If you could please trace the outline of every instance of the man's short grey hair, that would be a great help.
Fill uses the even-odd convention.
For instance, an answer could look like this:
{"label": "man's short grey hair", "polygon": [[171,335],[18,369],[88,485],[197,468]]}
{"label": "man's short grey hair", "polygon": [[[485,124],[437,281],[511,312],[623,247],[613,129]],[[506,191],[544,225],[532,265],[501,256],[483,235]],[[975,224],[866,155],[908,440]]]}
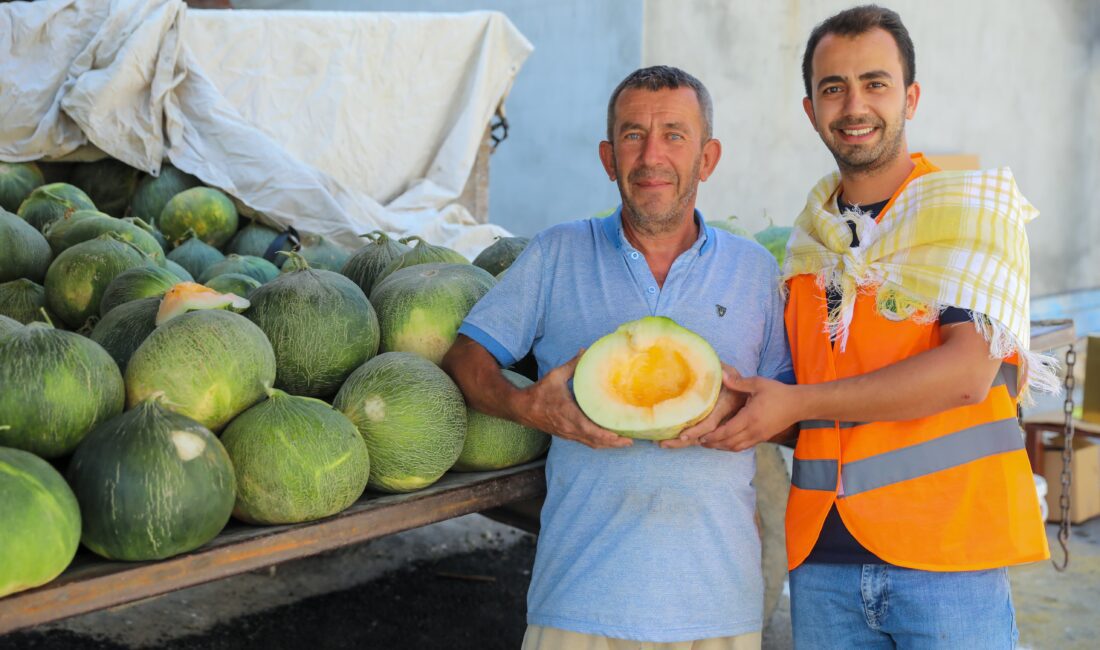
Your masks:
{"label": "man's short grey hair", "polygon": [[704,85],[697,78],[682,70],[671,66],[658,65],[637,70],[626,77],[615,89],[610,98],[607,109],[607,135],[608,141],[614,142],[615,107],[617,100],[623,91],[629,89],[642,89],[654,91],[687,87],[694,89],[700,108],[704,125],[704,141],[711,139],[713,131],[713,106],[710,94]]}

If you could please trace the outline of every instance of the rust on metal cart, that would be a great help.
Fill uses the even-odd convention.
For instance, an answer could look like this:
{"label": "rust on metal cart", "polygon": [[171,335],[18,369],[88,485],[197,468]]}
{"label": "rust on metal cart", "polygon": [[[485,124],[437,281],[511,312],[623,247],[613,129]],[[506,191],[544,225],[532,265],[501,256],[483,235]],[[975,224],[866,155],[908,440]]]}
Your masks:
{"label": "rust on metal cart", "polygon": [[504,470],[465,474],[449,474],[434,485],[415,493],[396,495],[368,494],[342,513],[320,521],[296,525],[260,527],[231,522],[217,538],[196,551],[161,561],[138,563],[115,562],[99,559],[82,549],[71,567],[48,585],[0,599],[0,634],[7,632],[123,604],[353,544],[455,517],[541,496],[545,493],[544,460]]}

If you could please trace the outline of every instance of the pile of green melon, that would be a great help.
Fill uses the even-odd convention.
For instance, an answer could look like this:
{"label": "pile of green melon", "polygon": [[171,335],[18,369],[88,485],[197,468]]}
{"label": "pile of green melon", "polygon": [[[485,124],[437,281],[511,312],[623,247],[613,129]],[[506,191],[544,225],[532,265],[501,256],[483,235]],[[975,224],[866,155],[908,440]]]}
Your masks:
{"label": "pile of green melon", "polygon": [[[364,491],[406,492],[430,486],[448,471],[485,471],[528,462],[546,451],[548,435],[468,410],[456,384],[437,366],[464,317],[522,250],[527,240],[504,237],[471,262],[457,252],[413,237],[398,240],[379,230],[365,235],[361,248],[351,252],[317,235],[302,232],[300,246],[262,222],[243,219],[231,196],[166,163],[155,177],[110,159],[94,163],[0,163],[0,521],[0,558],[0,596],[44,584],[66,569],[79,546],[111,560],[149,561],[189,552],[212,541],[233,517],[250,525],[299,523],[337,515],[362,498]],[[510,376],[519,387],[531,380]]]}

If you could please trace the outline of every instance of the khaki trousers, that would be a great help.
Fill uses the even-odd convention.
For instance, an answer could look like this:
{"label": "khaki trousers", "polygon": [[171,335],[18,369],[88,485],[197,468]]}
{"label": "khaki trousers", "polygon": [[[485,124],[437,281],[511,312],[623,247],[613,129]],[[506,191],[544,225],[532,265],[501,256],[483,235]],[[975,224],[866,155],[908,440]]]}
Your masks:
{"label": "khaki trousers", "polygon": [[521,650],[761,650],[761,632],[754,632],[740,635],[681,642],[658,643],[636,641],[589,635],[556,628],[531,625],[527,627]]}

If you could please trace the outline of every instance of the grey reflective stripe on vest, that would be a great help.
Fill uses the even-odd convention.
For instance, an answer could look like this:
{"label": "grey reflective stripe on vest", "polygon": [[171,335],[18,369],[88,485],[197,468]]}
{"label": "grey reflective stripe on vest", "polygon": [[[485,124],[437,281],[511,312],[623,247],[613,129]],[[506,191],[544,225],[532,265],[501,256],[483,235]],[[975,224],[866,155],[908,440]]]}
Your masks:
{"label": "grey reflective stripe on vest", "polygon": [[[807,420],[798,422],[799,431],[826,429],[833,429],[837,423],[832,420]],[[859,422],[852,422],[842,421],[838,424],[840,429],[845,429],[860,426],[867,423]]]}
{"label": "grey reflective stripe on vest", "polygon": [[1018,369],[1016,364],[1007,363],[1002,363],[994,379],[991,387],[995,387],[1005,385],[1011,398],[1015,400],[1018,396]]}
{"label": "grey reflective stripe on vest", "polygon": [[845,464],[842,471],[845,497],[899,482],[927,475],[961,465],[992,455],[1022,449],[1024,445],[1022,432],[1016,419],[1010,418],[980,425],[915,445]]}
{"label": "grey reflective stripe on vest", "polygon": [[837,486],[837,460],[801,460],[796,458],[793,464],[791,485],[806,490],[814,490],[835,491]]}

